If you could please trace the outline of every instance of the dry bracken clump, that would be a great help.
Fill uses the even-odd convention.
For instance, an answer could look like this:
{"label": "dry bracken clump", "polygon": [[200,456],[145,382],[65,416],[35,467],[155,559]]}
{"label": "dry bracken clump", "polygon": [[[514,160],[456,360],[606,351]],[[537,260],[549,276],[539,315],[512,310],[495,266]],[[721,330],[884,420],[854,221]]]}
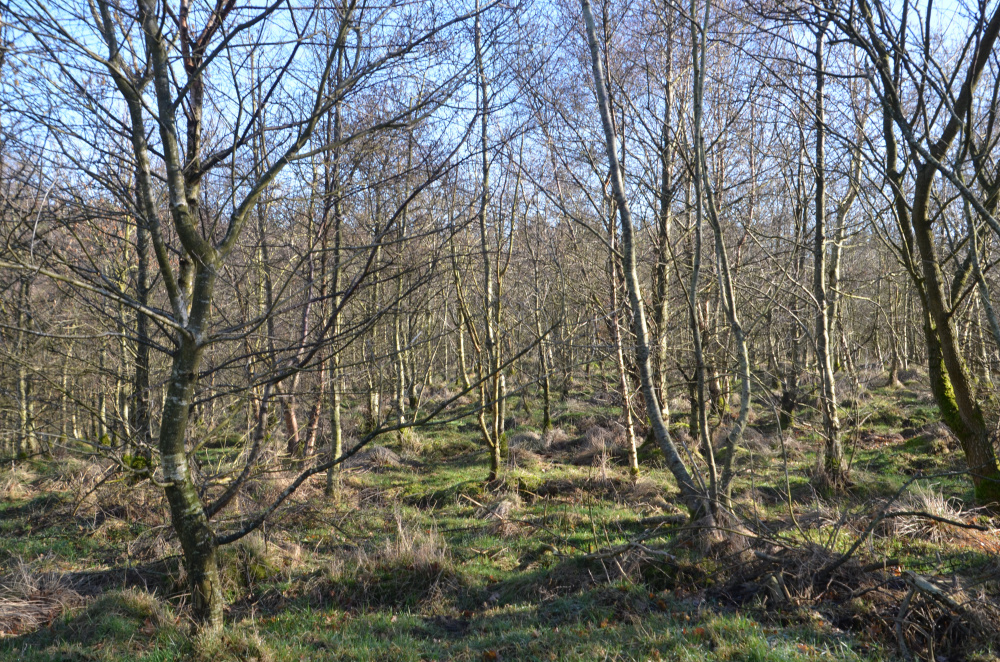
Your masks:
{"label": "dry bracken clump", "polygon": [[2,476],[0,476],[0,500],[6,501],[23,499],[32,493],[31,484],[37,479],[37,475],[29,469],[22,465],[15,465],[14,467],[3,472]]}
{"label": "dry bracken clump", "polygon": [[83,600],[60,576],[44,573],[38,573],[28,564],[17,558],[10,571],[0,582],[0,636],[5,636],[29,632],[45,625],[61,615],[66,609],[79,604]]}
{"label": "dry bracken clump", "polygon": [[542,461],[541,456],[529,449],[522,446],[510,446],[508,449],[508,458],[507,462],[509,469],[528,468],[538,466]]}
{"label": "dry bracken clump", "polygon": [[510,436],[508,446],[511,450],[518,449],[523,449],[534,452],[546,449],[546,444],[542,435],[536,432],[530,431],[521,431]]}
{"label": "dry bracken clump", "polygon": [[399,509],[393,511],[397,531],[383,546],[378,556],[381,562],[393,562],[419,569],[423,569],[445,563],[448,559],[447,543],[434,527],[425,530],[407,521]]}
{"label": "dry bracken clump", "polygon": [[661,496],[662,488],[654,481],[647,477],[639,477],[632,486],[631,495],[632,499],[638,502],[655,499]]}
{"label": "dry bracken clump", "polygon": [[345,460],[341,465],[345,468],[359,468],[363,469],[388,468],[401,466],[402,460],[398,454],[390,449],[383,446],[373,445],[360,451],[356,454]]}
{"label": "dry bracken clump", "polygon": [[[954,498],[947,498],[933,485],[916,485],[900,503],[898,510],[907,511],[922,512],[945,519],[965,523],[971,512],[963,509],[961,502]],[[961,533],[965,531],[946,523],[916,515],[893,518],[892,533],[897,536],[920,538],[937,543],[945,542],[957,536],[964,537]]]}
{"label": "dry bracken clump", "polygon": [[524,504],[517,493],[509,493],[489,503],[477,511],[477,516],[490,522],[494,533],[502,537],[509,537],[517,534],[521,528],[518,522],[512,521],[512,516]]}
{"label": "dry bracken clump", "polygon": [[563,443],[569,440],[569,436],[563,428],[555,427],[544,433],[542,439],[545,448],[549,448],[553,445]]}

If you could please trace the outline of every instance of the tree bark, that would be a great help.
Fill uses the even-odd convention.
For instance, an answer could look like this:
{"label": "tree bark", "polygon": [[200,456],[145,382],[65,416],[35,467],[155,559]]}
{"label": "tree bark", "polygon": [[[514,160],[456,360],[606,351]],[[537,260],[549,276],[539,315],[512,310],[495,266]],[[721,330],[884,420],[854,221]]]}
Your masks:
{"label": "tree bark", "polygon": [[653,382],[649,346],[649,337],[636,266],[636,253],[633,241],[633,228],[630,210],[618,161],[616,141],[606,90],[603,68],[601,64],[592,11],[588,0],[581,0],[591,58],[597,103],[605,136],[605,148],[609,164],[612,189],[619,213],[622,227],[623,268],[632,311],[632,324],[636,342],[636,359],[639,369],[646,408],[655,437],[664,454],[667,465],[677,482],[684,502],[693,516],[709,515],[704,494],[697,488],[671,437],[662,417]]}
{"label": "tree bark", "polygon": [[813,262],[813,292],[816,304],[815,333],[817,364],[820,375],[821,394],[820,398],[823,418],[825,442],[823,467],[825,475],[833,485],[840,485],[845,479],[845,466],[840,435],[840,422],[837,410],[836,387],[830,349],[830,327],[828,313],[826,243],[826,168],[825,145],[826,135],[824,50],[827,21],[816,29],[815,58],[816,95],[815,100],[816,139],[815,152],[815,216]]}

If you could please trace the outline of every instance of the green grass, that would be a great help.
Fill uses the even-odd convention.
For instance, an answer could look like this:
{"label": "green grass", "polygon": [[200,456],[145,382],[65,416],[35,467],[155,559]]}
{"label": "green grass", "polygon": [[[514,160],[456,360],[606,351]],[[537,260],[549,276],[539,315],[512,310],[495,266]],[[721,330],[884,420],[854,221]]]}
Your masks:
{"label": "green grass", "polygon": [[454,615],[428,615],[409,609],[356,612],[292,605],[273,615],[255,616],[230,625],[220,639],[191,641],[171,612],[152,607],[128,593],[116,593],[98,600],[90,607],[18,642],[3,642],[0,652],[20,654],[25,661],[80,659],[105,660],[238,659],[283,660],[513,660],[811,660],[815,659],[880,660],[878,647],[861,647],[855,642],[830,632],[828,627],[803,618],[782,628],[766,625],[745,614],[708,612],[688,603],[641,593],[636,589],[608,587],[538,604],[512,603]]}
{"label": "green grass", "polygon": [[[501,485],[484,485],[487,459],[473,432],[456,423],[420,431],[419,453],[407,452],[392,439],[383,441],[403,454],[404,466],[341,472],[335,497],[322,497],[322,476],[276,516],[261,533],[222,550],[224,587],[230,606],[223,634],[209,638],[190,638],[182,586],[177,581],[177,544],[166,535],[162,497],[149,485],[99,494],[75,508],[82,491],[67,484],[53,491],[62,461],[32,462],[21,490],[11,490],[0,507],[0,563],[8,573],[27,567],[30,573],[64,576],[63,588],[73,588],[84,571],[108,571],[108,578],[42,625],[0,639],[0,659],[45,660],[698,660],[882,660],[895,653],[892,629],[868,627],[878,619],[891,624],[892,605],[872,598],[839,603],[810,600],[775,606],[756,599],[739,605],[722,598],[732,563],[724,557],[702,557],[685,547],[674,527],[664,526],[644,543],[677,554],[679,565],[636,554],[589,560],[586,555],[624,544],[647,528],[640,519],[676,513],[673,478],[657,466],[657,452],[645,449],[641,481],[635,485],[621,465],[579,466],[572,463],[572,449],[535,460],[531,467],[507,467]],[[881,447],[874,436],[898,431],[904,420],[917,427],[933,417],[924,397],[911,386],[865,394],[856,402],[862,427],[846,435],[854,484],[838,495],[817,494],[808,479],[819,446],[814,412],[800,411],[788,449],[790,495],[785,494],[783,453],[775,446],[739,453],[734,498],[739,510],[763,521],[789,543],[828,545],[837,553],[852,544],[857,528],[829,525],[844,513],[864,514],[872,499],[893,494],[918,470],[930,475],[951,470],[961,455],[922,435]],[[986,553],[878,533],[862,551],[866,559],[896,558],[903,567],[933,574],[988,572],[994,560]],[[555,403],[553,418],[572,436],[618,413],[578,392],[570,404]],[[943,494],[969,500],[972,488],[959,476],[933,480]],[[537,426],[541,411],[536,405],[530,418],[518,410],[520,430]],[[203,457],[222,462],[230,448],[207,448]],[[128,502],[144,493],[145,508],[136,510]],[[802,533],[798,533],[788,515],[789,499]],[[116,571],[133,566],[140,581]],[[769,422],[764,415],[754,425],[766,432]],[[505,507],[505,521],[490,515]]]}

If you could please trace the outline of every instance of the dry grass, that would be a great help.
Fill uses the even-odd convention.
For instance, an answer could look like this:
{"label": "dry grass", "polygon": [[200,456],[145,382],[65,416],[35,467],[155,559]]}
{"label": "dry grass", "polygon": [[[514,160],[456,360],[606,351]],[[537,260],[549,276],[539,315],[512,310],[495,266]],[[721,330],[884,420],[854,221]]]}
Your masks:
{"label": "dry grass", "polygon": [[779,444],[777,439],[771,436],[766,436],[756,429],[752,427],[747,427],[743,433],[743,448],[751,450],[755,455],[769,457],[774,455],[778,449]]}
{"label": "dry grass", "polygon": [[570,438],[566,431],[560,427],[555,427],[544,433],[542,440],[546,448],[549,448],[556,444],[566,443]]}
{"label": "dry grass", "polygon": [[636,479],[631,489],[629,496],[632,503],[647,503],[660,505],[658,504],[663,501],[663,488],[650,478],[642,476]]}
{"label": "dry grass", "polygon": [[36,573],[29,565],[18,559],[13,565],[11,572],[0,581],[0,636],[10,636],[32,631],[51,622],[66,610],[81,603],[82,597],[71,589],[62,578],[54,575]]}
{"label": "dry grass", "polygon": [[619,392],[611,390],[601,390],[599,389],[594,391],[593,395],[588,399],[591,404],[606,406],[620,406],[621,402],[621,395]]}
{"label": "dry grass", "polygon": [[513,537],[521,532],[521,525],[511,519],[522,506],[523,502],[517,493],[510,493],[494,500],[477,510],[477,517],[489,521],[493,532],[500,537]]}
{"label": "dry grass", "polygon": [[627,442],[627,431],[620,423],[612,422],[608,427],[593,425],[586,429],[580,448],[573,459],[573,464],[596,466],[601,467],[606,471],[610,458],[626,446]]}
{"label": "dry grass", "polygon": [[537,453],[548,448],[542,435],[533,431],[523,431],[511,436],[508,442],[508,452],[507,465],[509,470],[520,468],[531,468],[536,467],[542,463],[544,459]]}
{"label": "dry grass", "polygon": [[379,557],[382,561],[399,563],[419,570],[443,564],[449,559],[447,543],[434,527],[424,530],[415,523],[408,522],[400,510],[396,509],[393,514],[396,527],[396,535],[386,542],[380,551]]}
{"label": "dry grass", "polygon": [[519,468],[531,468],[539,466],[543,462],[543,458],[536,453],[523,447],[512,447],[508,447],[508,454],[507,465],[509,470],[513,470]]}
{"label": "dry grass", "polygon": [[167,510],[162,490],[153,486],[147,482],[137,485],[131,485],[124,481],[109,481],[96,491],[96,506],[102,517],[117,519],[127,523],[141,521],[152,526],[167,524],[166,515]]}
{"label": "dry grass", "polygon": [[219,633],[213,632],[201,633],[192,640],[191,651],[189,658],[192,662],[219,662],[231,660],[242,662],[271,662],[276,659],[275,654],[258,633],[233,630]]}
{"label": "dry grass", "polygon": [[166,526],[160,526],[141,532],[126,542],[126,553],[129,558],[140,560],[150,560],[161,559],[179,552],[181,548]]}
{"label": "dry grass", "polygon": [[[576,603],[582,587],[595,588],[598,601],[622,593],[622,600],[642,599],[646,588],[746,605],[755,618],[791,619],[798,610],[822,614],[829,624],[838,615],[881,624],[877,641],[894,642],[892,628],[907,587],[898,571],[869,568],[893,554],[903,569],[927,570],[910,562],[938,552],[949,562],[972,548],[998,553],[996,532],[971,531],[917,517],[884,520],[871,540],[827,582],[816,582],[817,572],[833,560],[826,531],[840,530],[843,545],[864,531],[899,484],[818,499],[806,482],[793,483],[791,500],[804,535],[800,539],[787,514],[782,481],[768,481],[783,458],[777,434],[748,428],[743,444],[754,453],[753,471],[763,471],[760,481],[739,480],[736,496],[739,514],[753,513],[768,530],[735,518],[719,520],[722,530],[709,534],[696,527],[667,528],[668,513],[679,513],[669,475],[649,466],[634,480],[622,468],[627,432],[604,411],[591,409],[588,416],[567,418],[586,432],[571,440],[564,430],[510,432],[508,472],[499,480],[483,486],[483,448],[469,454],[471,424],[437,438],[431,430],[391,448],[371,445],[345,463],[348,470],[336,474],[335,497],[321,497],[322,475],[307,483],[268,525],[266,537],[258,532],[220,550],[220,563],[227,598],[233,606],[224,635],[193,641],[177,659],[209,660],[286,658],[284,638],[301,654],[285,624],[299,621],[297,599],[343,614],[383,610],[395,616],[447,614],[451,619],[488,602],[537,598],[539,619],[560,611],[592,610],[591,595]],[[110,481],[87,498],[78,518],[69,518],[73,496],[92,488],[109,465],[100,461],[83,463],[79,472],[48,472],[38,463],[0,474],[0,494],[20,501],[9,509],[35,530],[61,520],[92,533],[83,545],[52,553],[62,569],[112,565],[123,547],[128,561],[172,557],[167,574],[157,566],[137,580],[117,581],[126,574],[101,571],[101,585],[91,591],[80,581],[81,572],[67,576],[69,585],[23,569],[0,587],[0,632],[25,632],[56,619],[52,636],[45,629],[30,640],[50,636],[99,648],[102,613],[120,614],[115,654],[134,646],[151,648],[171,639],[178,619],[156,614],[168,608],[147,595],[104,591],[166,575],[170,581],[152,583],[183,613],[187,607],[177,545],[166,527],[138,527],[140,542],[124,525],[151,522],[167,513],[158,487]],[[233,510],[255,511],[284,489],[301,466],[282,458],[242,489]],[[891,508],[924,511],[949,519],[981,523],[987,519],[930,488],[915,491]],[[932,632],[938,619],[958,618],[916,595],[910,607],[906,637],[911,650],[923,654],[916,626]],[[996,582],[965,573],[946,589],[962,605],[995,600]],[[806,414],[786,443],[796,476],[807,473],[817,446],[814,437],[801,434],[810,421]],[[99,600],[60,622],[59,615],[80,596],[58,591],[70,588]],[[407,454],[422,447],[435,458],[418,473]],[[592,545],[622,552],[582,559],[562,559],[563,555],[586,556]],[[62,486],[50,506],[37,499],[45,484]],[[698,455],[682,421],[670,431]],[[894,544],[899,535],[934,545]],[[596,588],[619,581],[637,589],[630,594],[618,587]],[[883,473],[892,474],[903,460],[894,460]],[[257,634],[257,626],[277,652],[273,653]],[[842,618],[833,628],[856,630]],[[390,659],[383,653],[351,659]],[[730,419],[716,430],[724,439]],[[944,575],[929,578],[945,587]],[[772,531],[783,544],[769,544]],[[938,488],[951,495],[946,479]],[[618,604],[599,602],[601,611]],[[916,443],[903,450],[917,454]]]}
{"label": "dry grass", "polygon": [[[1000,539],[995,530],[981,531],[954,526],[946,523],[919,516],[895,517],[889,527],[888,534],[914,539],[920,539],[940,544],[949,543],[992,554],[1000,553]],[[934,516],[958,522],[971,523],[980,513],[980,509],[966,509],[958,499],[945,497],[935,485],[918,485],[909,491],[900,504],[899,510],[925,512]]]}
{"label": "dry grass", "polygon": [[395,508],[391,521],[392,531],[388,537],[377,543],[368,543],[347,549],[335,555],[327,564],[324,573],[303,590],[323,603],[332,600],[342,605],[365,606],[392,606],[397,609],[403,602],[433,610],[444,607],[446,601],[443,596],[453,590],[458,575],[446,542],[435,526],[425,527],[407,518],[400,509]]}
{"label": "dry grass", "polygon": [[399,467],[402,463],[402,460],[399,455],[390,449],[383,446],[373,445],[361,451],[344,461],[342,465],[345,468],[352,468],[369,469]]}
{"label": "dry grass", "polygon": [[405,428],[399,431],[398,438],[401,450],[405,455],[415,456],[420,454],[424,448],[424,441],[416,431],[412,428]]}
{"label": "dry grass", "polygon": [[258,531],[250,534],[228,547],[222,548],[222,558],[220,565],[225,574],[224,580],[231,586],[246,588],[253,587],[264,581],[272,580],[286,573],[292,568],[301,569],[305,563],[304,553],[300,545],[290,540],[280,539],[268,539]]}
{"label": "dry grass", "polygon": [[812,501],[812,507],[806,509],[796,517],[798,525],[806,529],[813,528],[822,529],[831,526],[837,525],[841,519],[841,514],[838,508],[831,506],[819,499]]}
{"label": "dry grass", "polygon": [[288,484],[280,474],[272,473],[250,479],[244,484],[239,501],[242,512],[251,512],[259,508],[259,504],[272,502]]}
{"label": "dry grass", "polygon": [[[945,497],[938,491],[934,485],[916,485],[908,493],[901,503],[901,510],[910,510],[923,511],[939,517],[960,521],[964,519],[961,506],[957,500]],[[894,534],[899,536],[923,538],[935,542],[941,542],[946,534],[946,524],[920,517],[896,517],[894,521]]]}
{"label": "dry grass", "polygon": [[111,463],[106,460],[97,462],[89,461],[71,456],[64,456],[55,461],[57,470],[47,472],[36,484],[38,490],[45,492],[71,492],[75,494],[82,494],[89,490],[105,475]]}
{"label": "dry grass", "polygon": [[330,578],[351,578],[362,572],[369,572],[380,567],[403,566],[415,571],[419,571],[441,566],[449,561],[450,556],[447,544],[435,527],[425,529],[407,519],[399,508],[394,508],[392,519],[394,527],[392,534],[380,544],[373,547],[365,546],[354,547],[333,559],[327,568]]}
{"label": "dry grass", "polygon": [[591,406],[589,403],[584,402],[572,397],[570,397],[563,400],[563,407],[567,413],[581,413],[589,411]]}
{"label": "dry grass", "polygon": [[511,450],[520,449],[536,452],[547,448],[547,444],[542,435],[533,431],[522,431],[510,436],[508,445]]}
{"label": "dry grass", "polygon": [[424,401],[429,405],[441,403],[451,399],[457,395],[459,391],[447,385],[440,385],[438,386],[429,386],[425,388],[421,394]]}
{"label": "dry grass", "polygon": [[15,500],[19,500],[27,497],[35,491],[31,484],[39,477],[32,471],[23,465],[19,464],[10,469],[6,470],[0,480],[0,499],[8,501]]}

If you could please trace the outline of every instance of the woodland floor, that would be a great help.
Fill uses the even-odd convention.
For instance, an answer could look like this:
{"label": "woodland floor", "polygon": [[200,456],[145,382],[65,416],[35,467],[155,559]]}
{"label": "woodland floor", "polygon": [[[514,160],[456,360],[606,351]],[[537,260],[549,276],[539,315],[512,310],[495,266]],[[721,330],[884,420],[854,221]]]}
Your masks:
{"label": "woodland floor", "polygon": [[[384,441],[340,473],[335,498],[323,497],[321,475],[264,529],[222,551],[229,610],[222,635],[191,640],[174,539],[169,536],[162,498],[155,487],[112,479],[93,490],[109,465],[68,456],[6,467],[0,475],[0,660],[720,660],[880,660],[906,656],[939,660],[996,659],[1000,606],[1000,518],[968,508],[972,488],[961,472],[964,458],[936,419],[937,410],[919,375],[894,389],[876,375],[845,399],[845,442],[851,462],[851,487],[824,495],[809,480],[819,444],[815,417],[806,406],[783,442],[761,403],[741,455],[734,501],[743,522],[710,546],[678,525],[680,511],[667,501],[675,488],[649,444],[641,450],[642,475],[636,482],[621,464],[615,395],[574,389],[554,406],[557,433],[541,438],[537,402],[529,415],[518,405],[507,470],[499,484],[483,485],[487,458],[468,419]],[[885,519],[851,559],[820,584],[816,574],[853,544],[885,502],[911,482],[895,510],[922,510],[979,527],[963,528],[914,516]],[[291,472],[257,477],[243,510],[280,492]],[[206,450],[204,470],[228,448]],[[686,426],[686,409],[672,421],[678,432]],[[930,582],[930,591],[913,589],[915,579]],[[754,530],[751,549],[740,531]]]}

